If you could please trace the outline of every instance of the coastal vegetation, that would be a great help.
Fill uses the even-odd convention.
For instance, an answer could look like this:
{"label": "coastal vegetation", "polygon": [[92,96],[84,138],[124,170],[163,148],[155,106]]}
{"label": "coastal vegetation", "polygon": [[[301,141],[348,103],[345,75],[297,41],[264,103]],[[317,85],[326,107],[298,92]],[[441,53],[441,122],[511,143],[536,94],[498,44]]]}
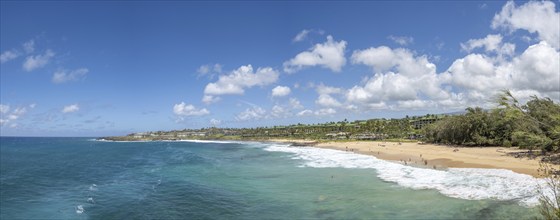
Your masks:
{"label": "coastal vegetation", "polygon": [[407,117],[399,119],[375,119],[350,121],[346,120],[335,122],[330,122],[314,124],[296,124],[284,126],[257,127],[255,128],[218,128],[214,127],[197,129],[189,129],[169,131],[163,131],[132,133],[126,136],[116,137],[104,137],[104,139],[113,140],[169,140],[192,139],[201,139],[214,140],[218,139],[237,140],[255,140],[278,139],[303,139],[321,141],[332,141],[339,140],[343,141],[362,140],[390,140],[398,141],[415,140],[422,136],[422,127],[447,117],[449,115],[435,115],[430,114],[423,116],[419,116]]}
{"label": "coastal vegetation", "polygon": [[539,172],[545,179],[545,185],[541,186],[537,189],[539,194],[539,204],[540,202],[539,210],[545,219],[550,220],[555,220],[560,219],[560,173],[558,169],[550,165],[551,164],[541,163],[541,168],[539,168]]}
{"label": "coastal vegetation", "polygon": [[478,107],[474,108],[467,108],[465,114],[447,117],[437,122],[424,127],[422,132],[426,141],[434,143],[474,146],[504,146],[506,147],[517,146],[524,149],[528,149],[531,154],[535,149],[539,149],[543,152],[558,152],[560,148],[560,105],[547,98],[540,98],[533,96],[526,104],[521,105],[515,97],[508,91],[504,91],[498,101],[498,108],[487,110]]}

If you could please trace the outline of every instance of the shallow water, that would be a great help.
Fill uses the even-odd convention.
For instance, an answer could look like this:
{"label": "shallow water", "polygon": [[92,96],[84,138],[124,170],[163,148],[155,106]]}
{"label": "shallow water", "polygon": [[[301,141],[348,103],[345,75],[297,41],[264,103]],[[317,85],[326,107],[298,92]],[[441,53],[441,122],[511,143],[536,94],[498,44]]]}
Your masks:
{"label": "shallow water", "polygon": [[356,218],[363,219],[388,218],[457,219],[533,218],[539,214],[533,206],[535,194],[528,186],[534,178],[503,170],[455,169],[440,171],[410,167],[352,153],[314,148],[290,147],[284,145],[241,142],[107,142],[93,141],[86,138],[15,138],[1,137],[0,142],[0,219],[22,218],[111,219],[195,218],[242,219],[267,219],[314,218],[327,219]]}

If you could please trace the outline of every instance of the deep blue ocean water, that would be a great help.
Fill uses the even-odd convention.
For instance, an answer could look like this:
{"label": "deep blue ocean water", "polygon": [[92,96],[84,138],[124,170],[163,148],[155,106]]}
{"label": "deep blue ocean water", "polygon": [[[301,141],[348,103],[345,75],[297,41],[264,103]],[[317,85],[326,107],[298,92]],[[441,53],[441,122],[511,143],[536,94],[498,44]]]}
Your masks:
{"label": "deep blue ocean water", "polygon": [[[507,173],[495,178],[489,174],[467,170],[436,172],[418,168],[410,168],[360,155],[321,149],[292,147],[276,144],[241,142],[236,143],[218,142],[110,142],[96,141],[89,138],[34,138],[0,137],[0,219],[299,219],[303,218],[320,219],[400,219],[405,218],[428,219],[529,219],[539,215],[536,208],[524,203],[530,196],[501,188],[517,187],[515,181],[499,188],[493,188],[492,184],[499,185],[502,178],[527,178]],[[456,179],[465,172],[474,173],[481,179],[473,183]],[[443,175],[444,182],[426,177],[418,178],[420,174],[430,176]],[[491,185],[478,187],[479,182]],[[471,189],[480,190],[472,194]],[[500,197],[501,193],[511,197]]]}

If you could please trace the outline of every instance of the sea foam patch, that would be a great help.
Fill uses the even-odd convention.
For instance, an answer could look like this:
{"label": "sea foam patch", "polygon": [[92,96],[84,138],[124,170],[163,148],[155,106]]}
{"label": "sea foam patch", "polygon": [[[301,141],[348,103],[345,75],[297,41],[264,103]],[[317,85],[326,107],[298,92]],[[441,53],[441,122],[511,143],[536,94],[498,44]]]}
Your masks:
{"label": "sea foam patch", "polygon": [[336,150],[307,147],[292,147],[284,145],[272,145],[264,149],[268,151],[293,153],[292,159],[303,160],[302,167],[328,168],[340,167],[346,168],[376,169],[379,178],[385,181],[394,182],[401,186],[414,189],[434,189],[449,197],[473,200],[491,199],[500,200],[513,200],[524,206],[535,206],[539,203],[537,188],[545,183],[543,179],[538,179],[528,175],[516,173],[512,171],[503,169],[459,168],[450,168],[446,170],[438,170],[408,166],[379,159],[371,156]]}

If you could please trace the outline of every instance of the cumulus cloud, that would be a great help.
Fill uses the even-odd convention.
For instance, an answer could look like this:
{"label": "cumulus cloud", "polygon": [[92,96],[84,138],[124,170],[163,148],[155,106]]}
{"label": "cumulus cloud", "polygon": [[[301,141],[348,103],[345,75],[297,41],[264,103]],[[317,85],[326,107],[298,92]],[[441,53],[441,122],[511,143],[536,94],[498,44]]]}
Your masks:
{"label": "cumulus cloud", "polygon": [[489,89],[496,89],[498,90],[507,88],[510,81],[510,76],[509,69],[500,68],[495,67],[492,59],[484,55],[478,54],[470,54],[465,57],[454,61],[447,71],[453,77],[450,79],[446,78],[452,85],[469,90],[485,91]]}
{"label": "cumulus cloud", "polygon": [[25,71],[29,72],[42,67],[48,64],[49,63],[51,58],[54,57],[55,53],[50,50],[47,50],[44,55],[29,56],[27,57],[22,66]]}
{"label": "cumulus cloud", "polygon": [[484,107],[490,106],[496,94],[505,89],[511,90],[513,94],[519,95],[519,99],[526,99],[531,95],[546,96],[556,100],[560,100],[560,55],[558,51],[546,42],[543,41],[537,44],[529,46],[521,55],[514,57],[506,62],[495,59],[486,55],[480,54],[470,54],[462,58],[455,60],[446,72],[441,74],[441,81],[454,87],[457,93],[452,96],[445,104],[451,104],[455,102],[465,105],[480,105]]}
{"label": "cumulus cloud", "polygon": [[19,53],[17,51],[13,50],[7,50],[9,51],[4,51],[4,52],[0,54],[0,63],[4,63],[14,59],[18,57],[19,57]]}
{"label": "cumulus cloud", "polygon": [[80,110],[80,108],[78,104],[71,104],[73,105],[64,106],[61,112],[64,113],[71,113],[76,112]]}
{"label": "cumulus cloud", "polygon": [[271,110],[270,115],[273,118],[286,118],[292,116],[291,110],[290,112],[289,109],[288,109],[279,105],[274,105]]}
{"label": "cumulus cloud", "polygon": [[212,118],[211,120],[210,118],[210,124],[215,127],[220,125],[221,124],[221,120],[216,119]]}
{"label": "cumulus cloud", "polygon": [[402,46],[407,46],[405,45],[411,44],[415,41],[414,40],[412,37],[402,36],[395,36],[391,35],[387,37],[389,39]]}
{"label": "cumulus cloud", "polygon": [[317,44],[315,45],[307,51],[302,52],[298,54],[293,58],[283,63],[285,73],[293,73],[298,71],[305,67],[316,66],[320,66],[324,68],[327,68],[335,72],[340,72],[342,68],[346,63],[346,59],[344,55],[345,50],[347,42],[342,40],[337,42],[333,40],[333,36],[327,36],[327,41],[321,44]]}
{"label": "cumulus cloud", "polygon": [[57,83],[58,84],[72,81],[76,81],[83,80],[89,71],[87,68],[79,68],[81,69],[71,70],[66,70],[62,69],[57,71],[53,74],[52,81],[53,83]]}
{"label": "cumulus cloud", "polygon": [[217,95],[234,94],[239,95],[243,94],[246,88],[250,88],[254,86],[263,86],[271,84],[278,80],[279,73],[270,67],[260,68],[253,72],[253,68],[250,64],[246,66],[242,66],[236,70],[233,71],[229,74],[220,76],[217,82],[207,84],[204,91],[204,95]]}
{"label": "cumulus cloud", "polygon": [[484,38],[478,39],[471,39],[465,43],[461,43],[461,48],[465,51],[470,52],[477,48],[484,48],[486,52],[494,52],[500,55],[506,55],[510,56],[514,54],[515,50],[515,45],[511,43],[502,43],[503,38],[499,33],[494,35],[488,35]]}
{"label": "cumulus cloud", "polygon": [[492,28],[496,29],[499,28],[504,28],[508,30],[513,31],[521,29],[526,30],[531,33],[538,33],[539,39],[545,41],[550,44],[556,49],[560,48],[560,13],[556,12],[556,7],[554,1],[530,1],[517,7],[513,1],[508,1],[503,7],[501,11],[494,16],[492,23]]}
{"label": "cumulus cloud", "polygon": [[28,112],[28,108],[33,109],[37,105],[33,104],[27,106],[11,108],[11,106],[6,104],[0,104],[0,126],[7,126],[13,128],[13,127],[17,127],[17,125],[16,121],[18,120]]}
{"label": "cumulus cloud", "polygon": [[272,89],[272,96],[275,97],[279,97],[286,96],[290,94],[291,90],[289,87],[285,86],[276,86],[276,87]]}
{"label": "cumulus cloud", "polygon": [[559,51],[554,49],[546,42],[543,41],[538,44],[533,45],[529,47],[518,57],[513,62],[513,72],[512,77],[515,87],[519,89],[531,89],[547,93],[548,92],[560,92],[560,55]]}
{"label": "cumulus cloud", "polygon": [[203,65],[201,66],[197,69],[198,77],[207,76],[211,79],[214,78],[215,75],[223,73],[222,72],[222,65],[217,63],[212,65],[210,64]]}
{"label": "cumulus cloud", "polygon": [[192,105],[191,104],[187,105],[186,103],[182,102],[178,104],[176,104],[174,105],[173,110],[174,114],[178,116],[198,116],[207,115],[211,113],[205,108],[199,109]]}
{"label": "cumulus cloud", "polygon": [[216,97],[211,95],[204,95],[202,99],[202,100],[205,104],[209,104],[217,102],[221,100],[221,98],[220,97]]}
{"label": "cumulus cloud", "polygon": [[341,103],[330,95],[326,94],[320,94],[318,98],[315,103],[318,105],[325,107],[341,107],[342,105]]}
{"label": "cumulus cloud", "polygon": [[289,100],[289,104],[292,109],[300,109],[304,108],[300,101],[296,98],[290,98]]}
{"label": "cumulus cloud", "polygon": [[318,97],[314,104],[316,104],[322,107],[334,108],[338,108],[342,107],[342,103],[334,96],[340,96],[344,94],[344,90],[341,88],[329,86],[327,86],[321,83],[315,87]]}
{"label": "cumulus cloud", "polygon": [[395,73],[391,72],[386,74],[378,74],[371,78],[362,86],[355,86],[348,90],[347,97],[348,100],[355,103],[361,103],[376,102],[388,100],[411,100],[417,98],[417,89],[415,85],[415,81],[408,77]]}
{"label": "cumulus cloud", "polygon": [[320,109],[314,112],[315,115],[320,116],[324,116],[336,114],[337,111],[335,109],[331,108],[322,108],[324,109]]}
{"label": "cumulus cloud", "polygon": [[245,121],[258,120],[266,118],[267,114],[266,116],[267,111],[262,108],[254,105],[240,113],[236,115],[235,119],[238,121]]}
{"label": "cumulus cloud", "polygon": [[426,56],[417,56],[411,51],[401,48],[394,49],[384,46],[354,51],[351,59],[354,64],[361,64],[372,67],[375,73],[373,77],[367,78],[362,85],[357,85],[346,91],[346,99],[351,103],[355,103],[361,106],[372,108],[387,107],[385,101],[402,101],[415,100],[424,97],[437,100],[442,100],[449,97],[449,93],[442,89],[439,77],[436,73],[436,67],[434,63],[429,62]]}

